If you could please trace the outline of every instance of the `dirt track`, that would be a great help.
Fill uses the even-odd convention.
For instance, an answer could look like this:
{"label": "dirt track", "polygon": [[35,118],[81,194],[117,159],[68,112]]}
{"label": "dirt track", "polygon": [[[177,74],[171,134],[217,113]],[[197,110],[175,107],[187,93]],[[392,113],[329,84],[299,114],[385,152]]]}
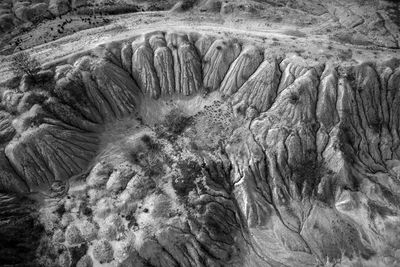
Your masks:
{"label": "dirt track", "polygon": [[[113,40],[125,39],[145,33],[159,30],[193,31],[201,33],[211,32],[238,37],[257,43],[267,43],[271,44],[270,50],[285,54],[289,51],[301,51],[303,58],[312,55],[314,59],[325,56],[333,59],[344,50],[351,48],[361,52],[353,53],[353,59],[358,62],[357,54],[362,56],[362,60],[385,60],[398,54],[396,50],[373,47],[362,47],[354,45],[344,44],[330,40],[328,36],[312,34],[320,25],[307,28],[302,28],[301,32],[304,36],[294,36],[299,31],[297,26],[249,19],[245,23],[241,23],[245,18],[222,17],[221,15],[196,13],[182,14],[162,11],[160,12],[145,12],[112,16],[113,22],[109,25],[83,30],[48,43],[42,44],[26,50],[45,64],[69,55],[89,50],[98,45]],[[10,78],[8,67],[9,57],[2,55],[0,69],[0,83]]]}

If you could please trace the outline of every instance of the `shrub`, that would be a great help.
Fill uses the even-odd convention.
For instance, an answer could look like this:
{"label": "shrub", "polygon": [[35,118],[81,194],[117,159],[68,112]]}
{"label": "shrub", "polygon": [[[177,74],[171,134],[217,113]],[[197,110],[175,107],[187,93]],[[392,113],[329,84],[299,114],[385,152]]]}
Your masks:
{"label": "shrub", "polygon": [[344,50],[342,49],[338,49],[338,55],[337,55],[339,59],[344,61],[349,60],[352,58],[353,54],[353,53],[351,49]]}
{"label": "shrub", "polygon": [[291,92],[289,96],[289,103],[293,105],[297,104],[299,100],[299,95],[297,93],[293,92]]}
{"label": "shrub", "polygon": [[59,204],[55,210],[55,214],[56,214],[60,217],[62,217],[65,212],[66,212],[65,207],[63,203],[62,203],[60,204]]}
{"label": "shrub", "polygon": [[170,112],[165,118],[164,123],[163,123],[165,128],[170,132],[177,135],[181,134],[185,129],[187,127],[191,124],[193,118],[183,115],[181,111],[177,109],[174,109],[170,111]]}
{"label": "shrub", "polygon": [[339,150],[343,152],[343,155],[348,162],[350,163],[354,163],[356,158],[355,152],[353,148],[355,144],[356,140],[356,138],[351,128],[345,124],[341,123],[339,126],[339,130],[337,136],[337,142],[336,146]]}
{"label": "shrub", "polygon": [[40,68],[40,63],[36,59],[32,57],[26,52],[20,52],[16,54],[11,58],[11,69],[14,74],[18,76],[21,76],[25,74],[33,80],[35,80],[35,76],[39,70]]}
{"label": "shrub", "polygon": [[159,144],[152,139],[149,135],[146,134],[141,137],[141,140],[146,146],[150,151],[155,152],[160,150],[160,144]]}
{"label": "shrub", "polygon": [[181,176],[176,178],[172,180],[172,185],[178,195],[178,196],[183,197],[187,196],[189,192],[195,188],[195,180],[196,178],[201,176],[202,174],[202,169],[201,167],[196,161],[192,160],[186,160],[179,163],[178,162],[178,167],[181,173]]}
{"label": "shrub", "polygon": [[111,262],[113,259],[113,248],[109,242],[109,241],[108,241],[104,239],[98,241],[94,244],[93,251],[93,255],[96,260],[97,260],[102,264]]}
{"label": "shrub", "polygon": [[197,2],[197,0],[183,0],[182,2],[181,9],[184,11],[188,10],[194,6]]}
{"label": "shrub", "polygon": [[88,245],[85,243],[84,243],[77,246],[71,247],[70,246],[69,251],[71,258],[71,264],[67,266],[77,266],[78,261],[86,254],[88,249]]}

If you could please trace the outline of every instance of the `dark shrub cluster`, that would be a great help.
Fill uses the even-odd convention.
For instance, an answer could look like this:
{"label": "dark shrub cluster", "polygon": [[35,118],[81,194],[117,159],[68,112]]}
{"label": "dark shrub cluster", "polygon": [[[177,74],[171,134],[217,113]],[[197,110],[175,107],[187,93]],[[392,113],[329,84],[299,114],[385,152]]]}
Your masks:
{"label": "dark shrub cluster", "polygon": [[30,56],[30,54],[26,52],[19,52],[12,57],[10,66],[13,73],[17,76],[21,76],[25,74],[30,78],[33,80],[36,78],[36,74],[40,69],[40,64],[38,60]]}
{"label": "dark shrub cluster", "polygon": [[141,137],[141,140],[151,152],[156,152],[160,151],[161,147],[161,145],[155,141],[148,135],[147,136],[146,134]]}
{"label": "dark shrub cluster", "polygon": [[184,115],[180,110],[176,109],[174,109],[166,116],[163,125],[167,130],[169,132],[178,135],[182,133],[192,122],[192,118]]}
{"label": "dark shrub cluster", "polygon": [[178,163],[178,167],[181,173],[181,177],[177,177],[172,181],[172,185],[178,196],[182,197],[186,197],[190,191],[196,187],[195,180],[197,178],[201,176],[202,174],[202,169],[201,167],[196,161],[192,160],[186,160]]}

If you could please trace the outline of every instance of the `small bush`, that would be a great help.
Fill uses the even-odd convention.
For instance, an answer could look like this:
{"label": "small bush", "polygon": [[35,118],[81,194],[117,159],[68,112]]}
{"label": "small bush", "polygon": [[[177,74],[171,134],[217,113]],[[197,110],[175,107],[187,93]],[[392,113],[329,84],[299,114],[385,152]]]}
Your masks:
{"label": "small bush", "polygon": [[150,143],[152,140],[150,136],[148,135],[143,135],[141,138],[142,141],[146,144]]}
{"label": "small bush", "polygon": [[298,96],[299,95],[293,92],[291,92],[289,96],[289,103],[293,105],[297,104],[299,100],[300,97]]}
{"label": "small bush", "polygon": [[370,127],[375,133],[379,133],[381,130],[384,123],[383,119],[382,119],[378,117],[374,117],[372,118],[371,118],[369,123]]}
{"label": "small bush", "polygon": [[192,118],[187,116],[183,115],[181,111],[177,109],[174,109],[166,116],[163,124],[166,129],[170,132],[178,135],[182,133],[192,122]]}
{"label": "small bush", "polygon": [[349,60],[351,59],[353,55],[353,51],[350,49],[345,50],[341,49],[338,49],[338,55],[337,55],[339,59],[344,61]]}
{"label": "small bush", "polygon": [[181,176],[176,178],[172,180],[172,185],[178,195],[178,196],[183,197],[187,196],[189,192],[193,190],[195,187],[195,179],[201,176],[202,174],[202,169],[200,165],[195,161],[191,160],[185,160],[185,161],[178,163],[178,167],[181,173]]}
{"label": "small bush", "polygon": [[158,176],[162,174],[163,174],[164,170],[163,163],[158,159],[154,159],[156,160],[153,160],[146,165],[144,169],[145,169],[145,175],[151,177]]}
{"label": "small bush", "polygon": [[88,247],[86,243],[84,243],[78,246],[70,247],[69,250],[70,255],[71,259],[71,264],[66,266],[77,266],[78,261],[87,253]]}
{"label": "small bush", "polygon": [[21,76],[25,74],[33,80],[35,80],[35,76],[39,70],[40,68],[40,63],[36,59],[32,57],[26,52],[22,52],[15,54],[11,59],[11,69],[13,73],[17,76]]}
{"label": "small bush", "polygon": [[64,204],[63,203],[59,205],[58,205],[55,211],[55,215],[56,214],[60,217],[64,216],[63,215],[66,211]]}
{"label": "small bush", "polygon": [[197,3],[197,0],[183,0],[182,3],[181,7],[183,11],[189,10],[191,8]]}
{"label": "small bush", "polygon": [[141,137],[141,140],[146,146],[150,151],[155,152],[160,150],[160,145],[156,142],[148,135],[147,136],[146,134]]}
{"label": "small bush", "polygon": [[324,164],[320,162],[309,159],[304,159],[303,161],[298,163],[292,167],[292,175],[291,179],[296,185],[299,191],[305,194],[305,196],[309,196],[320,182],[327,172]]}

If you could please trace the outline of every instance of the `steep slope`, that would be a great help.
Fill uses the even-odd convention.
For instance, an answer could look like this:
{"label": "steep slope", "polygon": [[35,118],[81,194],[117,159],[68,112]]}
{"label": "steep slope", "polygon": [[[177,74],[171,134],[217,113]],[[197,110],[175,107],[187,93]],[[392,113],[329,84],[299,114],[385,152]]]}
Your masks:
{"label": "steep slope", "polygon": [[[395,266],[400,260],[398,256],[399,188],[399,121],[398,96],[400,80],[400,64],[396,60],[386,63],[365,63],[358,65],[314,62],[291,54],[284,58],[269,53],[267,48],[225,37],[195,34],[155,32],[138,37],[102,45],[83,56],[73,56],[50,68],[54,75],[54,88],[46,97],[26,103],[27,108],[13,114],[1,112],[0,127],[8,168],[16,172],[9,176],[1,176],[2,190],[12,192],[31,190],[50,195],[59,189],[61,180],[71,184],[69,195],[60,201],[65,210],[64,214],[53,214],[46,230],[54,234],[53,243],[66,245],[67,250],[60,252],[64,261],[76,262],[73,250],[77,244],[87,247],[84,251],[95,263],[116,261],[125,266],[244,266],[309,266],[335,264],[351,261],[372,265],[382,263]],[[192,118],[183,126],[167,115],[171,105]],[[4,104],[18,106],[24,97],[9,91]],[[108,142],[103,141],[112,133],[121,137]],[[149,114],[164,127],[145,120]],[[208,132],[212,133],[213,139],[206,137]]]}

